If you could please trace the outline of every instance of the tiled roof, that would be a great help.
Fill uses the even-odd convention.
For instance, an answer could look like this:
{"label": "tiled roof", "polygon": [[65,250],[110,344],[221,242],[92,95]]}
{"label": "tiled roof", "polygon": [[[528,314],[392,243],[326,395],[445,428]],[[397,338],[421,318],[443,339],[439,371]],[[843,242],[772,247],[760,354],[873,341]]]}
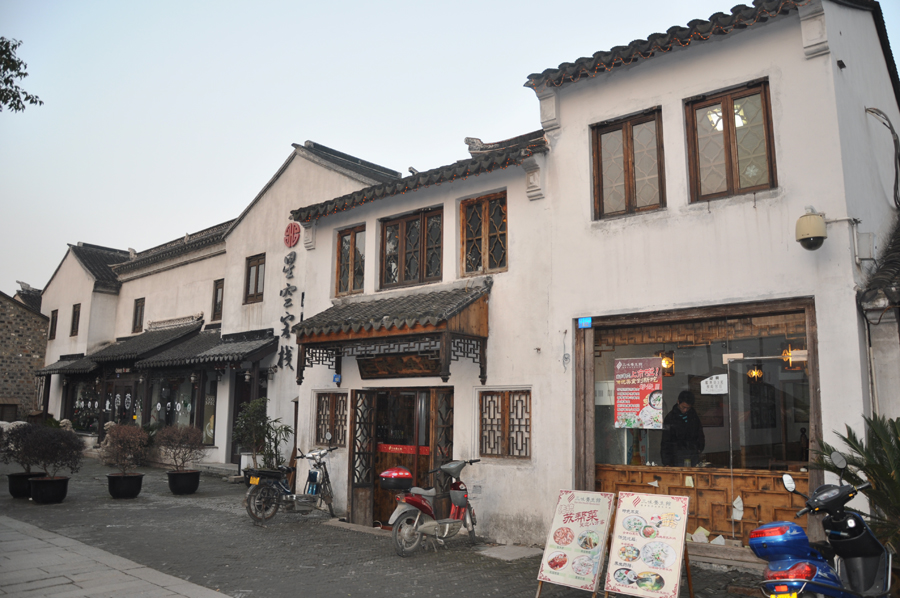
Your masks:
{"label": "tiled roof", "polygon": [[334,306],[294,326],[292,330],[300,337],[341,332],[355,332],[405,327],[412,327],[416,325],[437,325],[458,314],[481,297],[489,293],[493,281],[488,277],[483,285],[422,293],[412,293],[381,299],[350,302]]}
{"label": "tiled roof", "polygon": [[88,271],[95,280],[94,290],[117,292],[121,285],[110,266],[129,260],[129,252],[79,242],[77,245],[69,245],[72,252],[78,260]]}
{"label": "tiled roof", "polygon": [[139,359],[146,356],[170,343],[178,340],[199,330],[203,322],[197,322],[186,325],[146,331],[141,334],[116,342],[87,357],[99,363],[115,361]]}
{"label": "tiled roof", "polygon": [[[352,171],[379,182],[386,182],[400,178],[401,173],[333,149],[309,140],[304,143],[303,148],[317,156],[344,168]],[[302,147],[294,143],[293,147],[297,148]]]}
{"label": "tiled roof", "polygon": [[154,368],[180,366],[194,364],[226,363],[243,361],[249,356],[255,353],[270,354],[276,350],[279,338],[274,336],[272,329],[229,335],[220,338],[220,329],[204,331],[150,358],[135,362],[135,368]]}
{"label": "tiled roof", "polygon": [[89,358],[72,356],[61,356],[58,361],[41,369],[36,371],[34,375],[67,374],[79,374],[88,373],[97,368],[97,363]]}
{"label": "tiled roof", "polygon": [[18,299],[25,305],[36,312],[40,313],[40,311],[42,300],[41,289],[35,289],[31,288],[25,289],[23,288],[15,293],[14,298]]}
{"label": "tiled roof", "polygon": [[183,237],[142,252],[136,253],[134,258],[114,266],[113,270],[117,273],[126,272],[181,255],[223,241],[225,233],[234,220],[230,220],[195,233],[187,234]]}
{"label": "tiled roof", "polygon": [[520,164],[535,153],[543,153],[549,149],[543,134],[543,129],[496,144],[481,144],[488,149],[473,151],[471,158],[399,179],[374,185],[331,200],[291,211],[291,219],[300,222],[310,222],[326,216],[357,207],[364,204],[413,191],[430,186],[460,180]]}
{"label": "tiled roof", "polygon": [[890,241],[884,252],[880,258],[875,272],[868,280],[865,288],[860,294],[860,301],[865,304],[877,299],[882,293],[890,304],[895,306],[900,305],[900,218],[898,218]]}
{"label": "tiled roof", "polygon": [[[619,67],[630,65],[640,60],[667,53],[674,49],[705,41],[715,35],[724,35],[736,30],[743,29],[795,10],[800,6],[808,4],[810,0],[754,0],[752,6],[738,5],[731,9],[731,14],[715,13],[708,20],[694,19],[685,26],[675,26],[668,29],[666,33],[654,33],[644,40],[636,40],[625,46],[617,46],[607,51],[598,51],[591,56],[577,59],[529,76],[525,86],[537,89],[541,87],[557,87],[612,70]],[[854,4],[874,4],[866,0],[855,0]]]}

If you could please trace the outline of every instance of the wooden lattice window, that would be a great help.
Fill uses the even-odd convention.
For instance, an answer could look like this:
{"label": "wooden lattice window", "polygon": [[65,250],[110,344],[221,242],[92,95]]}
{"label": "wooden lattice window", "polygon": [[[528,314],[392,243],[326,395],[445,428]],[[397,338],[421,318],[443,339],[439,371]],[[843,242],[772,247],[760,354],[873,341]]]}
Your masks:
{"label": "wooden lattice window", "polygon": [[248,257],[246,262],[245,289],[245,303],[255,303],[263,301],[263,296],[265,273],[265,254]]}
{"label": "wooden lattice window", "polygon": [[224,279],[219,279],[214,281],[213,299],[212,306],[212,313],[211,320],[216,321],[221,320],[223,316],[224,288]]}
{"label": "wooden lattice window", "polygon": [[507,227],[507,211],[506,192],[499,193],[463,201],[460,208],[460,216],[462,248],[461,255],[461,272],[466,275],[505,271],[508,266]]}
{"label": "wooden lattice window", "polygon": [[531,458],[531,390],[509,390],[507,391],[485,391],[480,393],[480,455],[485,456],[492,456],[522,458]]}
{"label": "wooden lattice window", "polygon": [[406,286],[441,280],[442,276],[442,209],[436,209],[387,221],[382,225],[381,263],[381,287]]}
{"label": "wooden lattice window", "polygon": [[78,335],[80,319],[80,312],[81,304],[73,304],[72,315],[70,331],[70,336],[76,336]]}
{"label": "wooden lattice window", "polygon": [[767,82],[762,82],[686,103],[691,195],[691,201],[703,201],[777,187],[771,111]]}
{"label": "wooden lattice window", "polygon": [[657,209],[665,205],[662,131],[661,117],[658,110],[651,113],[596,126],[592,130],[595,197],[594,213],[596,219]]}
{"label": "wooden lattice window", "polygon": [[343,230],[338,233],[337,278],[337,295],[343,295],[362,292],[364,288],[365,244],[365,225],[354,228]]}
{"label": "wooden lattice window", "polygon": [[52,310],[49,330],[48,340],[54,340],[56,337],[57,326],[58,320],[58,310]]}
{"label": "wooden lattice window", "polygon": [[[347,393],[318,393],[317,398],[316,425],[316,441],[317,445],[338,446],[346,446],[347,411]],[[329,431],[332,435],[331,441],[327,440],[326,435]]]}
{"label": "wooden lattice window", "polygon": [[142,332],[143,328],[145,302],[145,298],[140,298],[134,300],[133,320],[132,333],[137,333]]}

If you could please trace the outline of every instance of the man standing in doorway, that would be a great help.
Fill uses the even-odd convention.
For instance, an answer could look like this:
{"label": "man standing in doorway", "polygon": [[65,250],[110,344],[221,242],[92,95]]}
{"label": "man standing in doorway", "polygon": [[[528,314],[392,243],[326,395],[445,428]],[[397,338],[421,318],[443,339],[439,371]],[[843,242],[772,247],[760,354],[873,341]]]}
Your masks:
{"label": "man standing in doorway", "polygon": [[686,467],[695,466],[699,464],[701,454],[705,446],[705,437],[699,417],[693,407],[695,398],[691,391],[685,390],[680,393],[676,404],[664,419],[661,447],[661,457],[663,465],[667,466]]}

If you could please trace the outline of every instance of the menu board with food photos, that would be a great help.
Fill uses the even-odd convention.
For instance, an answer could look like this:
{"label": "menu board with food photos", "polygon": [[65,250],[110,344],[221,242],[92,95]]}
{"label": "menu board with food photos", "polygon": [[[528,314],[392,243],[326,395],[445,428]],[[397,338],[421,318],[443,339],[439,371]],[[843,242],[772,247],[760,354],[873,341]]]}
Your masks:
{"label": "menu board with food photos", "polygon": [[614,501],[615,494],[567,490],[561,490],[555,510],[537,580],[595,592],[600,579]]}
{"label": "menu board with food photos", "polygon": [[614,364],[615,428],[663,429],[663,402],[661,357],[635,358],[616,359]]}
{"label": "menu board with food photos", "polygon": [[655,598],[674,598],[678,596],[685,542],[685,536],[688,513],[688,497],[619,492],[605,585],[606,591],[635,596]]}

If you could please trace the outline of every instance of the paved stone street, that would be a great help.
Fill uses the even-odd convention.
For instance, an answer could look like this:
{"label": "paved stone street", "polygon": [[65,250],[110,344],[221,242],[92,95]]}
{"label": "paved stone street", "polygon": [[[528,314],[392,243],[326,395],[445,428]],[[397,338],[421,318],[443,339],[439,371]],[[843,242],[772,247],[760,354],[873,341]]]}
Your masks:
{"label": "paved stone street", "polygon": [[[135,500],[113,500],[108,494],[105,474],[112,471],[89,458],[80,472],[71,477],[67,499],[59,505],[39,505],[10,498],[3,479],[0,505],[0,596],[38,597],[161,596],[212,596],[211,590],[236,598],[257,596],[376,597],[534,597],[537,589],[538,551],[520,550],[530,556],[509,560],[487,556],[493,552],[512,557],[512,546],[497,551],[490,543],[473,548],[461,536],[436,553],[430,550],[402,559],[394,553],[387,531],[363,529],[329,520],[323,512],[306,516],[280,512],[266,527],[255,526],[241,505],[245,488],[212,475],[203,476],[199,492],[191,496],[170,495],[164,470],[146,468],[142,493]],[[706,569],[693,566],[695,596],[741,596],[727,592],[729,584],[751,586],[758,574]],[[540,596],[559,598],[583,598],[588,593],[545,583]],[[13,473],[17,467],[0,465],[0,473]],[[685,582],[679,596],[689,596]]]}

